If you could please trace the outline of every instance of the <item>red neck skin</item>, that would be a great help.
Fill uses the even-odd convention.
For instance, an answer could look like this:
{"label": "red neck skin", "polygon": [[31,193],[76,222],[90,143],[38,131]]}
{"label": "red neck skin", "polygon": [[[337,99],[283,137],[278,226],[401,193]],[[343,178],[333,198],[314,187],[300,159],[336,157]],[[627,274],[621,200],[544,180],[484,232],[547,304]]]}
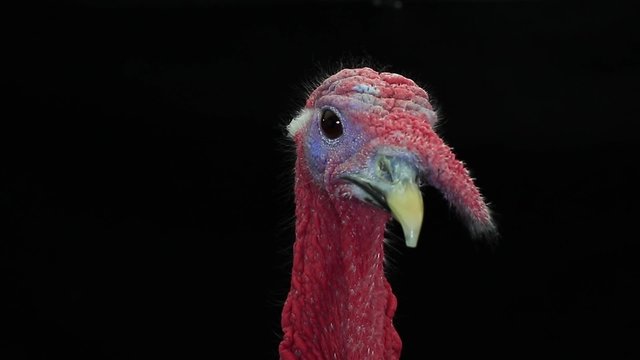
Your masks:
{"label": "red neck skin", "polygon": [[290,291],[282,313],[283,338],[279,348],[281,360],[307,359],[398,359],[401,351],[401,341],[393,326],[392,319],[396,309],[396,299],[384,274],[383,263],[383,242],[385,225],[389,219],[388,213],[354,199],[340,199],[330,195],[313,182],[305,166],[299,160],[296,165],[296,239],[293,249],[293,265]]}

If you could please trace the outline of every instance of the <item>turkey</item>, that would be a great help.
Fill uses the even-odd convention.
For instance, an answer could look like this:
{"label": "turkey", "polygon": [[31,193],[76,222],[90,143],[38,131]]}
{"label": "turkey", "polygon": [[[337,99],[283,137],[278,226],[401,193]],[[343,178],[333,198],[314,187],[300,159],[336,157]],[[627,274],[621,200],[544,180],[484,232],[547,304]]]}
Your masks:
{"label": "turkey", "polygon": [[286,128],[296,145],[295,182],[296,226],[290,290],[282,312],[283,337],[279,349],[281,359],[399,359],[402,346],[401,340],[393,325],[396,299],[384,273],[384,249],[385,227],[394,217],[402,228],[406,245],[413,248],[417,245],[423,217],[423,201],[420,186],[423,182],[438,189],[457,211],[475,236],[489,235],[495,232],[489,209],[466,169],[434,130],[437,119],[427,93],[410,79],[394,73],[378,72],[370,68],[342,69],[326,79],[310,95],[305,106]]}

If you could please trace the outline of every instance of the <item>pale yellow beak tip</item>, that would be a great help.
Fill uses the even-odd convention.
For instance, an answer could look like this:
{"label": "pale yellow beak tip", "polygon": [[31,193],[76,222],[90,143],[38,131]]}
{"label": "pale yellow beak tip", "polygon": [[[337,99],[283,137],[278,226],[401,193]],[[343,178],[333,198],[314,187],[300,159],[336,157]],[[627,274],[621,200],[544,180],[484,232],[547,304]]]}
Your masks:
{"label": "pale yellow beak tip", "polygon": [[405,242],[407,247],[413,248],[417,247],[417,245],[419,237],[419,228],[417,232],[412,229],[408,229],[403,226],[403,230],[405,238]]}
{"label": "pale yellow beak tip", "polygon": [[418,241],[424,213],[424,209],[422,195],[418,186],[414,181],[409,180],[405,180],[393,185],[387,196],[387,203],[394,217],[402,226],[405,238],[406,247],[416,248]]}

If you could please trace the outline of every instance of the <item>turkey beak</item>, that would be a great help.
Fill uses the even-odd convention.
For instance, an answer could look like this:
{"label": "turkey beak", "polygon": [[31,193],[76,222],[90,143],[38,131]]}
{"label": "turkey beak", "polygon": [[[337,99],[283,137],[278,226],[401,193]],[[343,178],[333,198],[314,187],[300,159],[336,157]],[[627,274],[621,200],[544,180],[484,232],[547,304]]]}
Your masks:
{"label": "turkey beak", "polygon": [[360,173],[345,175],[342,178],[356,185],[358,191],[353,192],[355,197],[378,206],[390,212],[402,227],[406,245],[413,248],[417,246],[423,218],[424,211],[422,195],[418,183],[418,170],[412,165],[410,160],[399,156],[376,155],[372,165]]}
{"label": "turkey beak", "polygon": [[395,219],[401,224],[405,238],[406,245],[413,248],[417,246],[418,240],[423,218],[423,202],[422,195],[418,186],[414,180],[404,179],[393,185],[387,196],[387,203]]}

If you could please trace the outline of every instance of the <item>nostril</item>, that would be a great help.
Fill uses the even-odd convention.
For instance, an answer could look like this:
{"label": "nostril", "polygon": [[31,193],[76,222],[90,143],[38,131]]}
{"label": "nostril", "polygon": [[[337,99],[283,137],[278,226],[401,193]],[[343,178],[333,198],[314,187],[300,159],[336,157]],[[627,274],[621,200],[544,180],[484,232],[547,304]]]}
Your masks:
{"label": "nostril", "polygon": [[390,160],[387,156],[379,156],[377,159],[377,164],[378,176],[390,182],[392,181],[392,172]]}

